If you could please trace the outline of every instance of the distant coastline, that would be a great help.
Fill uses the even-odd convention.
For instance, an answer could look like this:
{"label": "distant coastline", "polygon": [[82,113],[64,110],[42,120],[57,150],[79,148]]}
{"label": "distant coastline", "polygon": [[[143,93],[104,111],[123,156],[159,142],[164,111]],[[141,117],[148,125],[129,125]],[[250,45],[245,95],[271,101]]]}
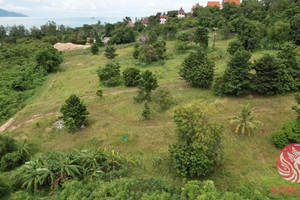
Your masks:
{"label": "distant coastline", "polygon": [[0,17],[28,17],[28,16],[21,13],[17,13],[15,12],[9,11],[2,9],[0,9]]}

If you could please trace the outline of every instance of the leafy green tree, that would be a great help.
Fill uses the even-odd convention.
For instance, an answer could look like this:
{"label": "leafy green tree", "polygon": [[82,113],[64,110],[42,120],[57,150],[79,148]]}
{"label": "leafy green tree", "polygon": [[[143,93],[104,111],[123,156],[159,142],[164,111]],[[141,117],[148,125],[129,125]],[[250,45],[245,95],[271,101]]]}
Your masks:
{"label": "leafy green tree", "polygon": [[105,56],[109,59],[111,60],[115,58],[118,54],[116,54],[116,48],[112,45],[108,45],[105,49]]}
{"label": "leafy green tree", "polygon": [[151,30],[148,35],[147,45],[148,44],[150,45],[156,43],[158,41],[158,37],[156,33],[152,30]]}
{"label": "leafy green tree", "polygon": [[284,65],[286,69],[290,71],[290,73],[293,77],[295,81],[299,84],[300,78],[300,66],[297,58],[297,54],[296,47],[293,43],[289,42],[287,42],[282,45],[281,49],[282,50],[277,53],[277,56],[281,61]]}
{"label": "leafy green tree", "polygon": [[[61,107],[60,111],[63,115],[59,118],[62,118],[66,123],[67,121],[67,126],[71,127],[72,131],[74,129],[73,125],[75,125],[76,129],[80,128],[86,121],[87,116],[89,113],[87,110],[87,109],[83,102],[80,101],[79,97],[74,94],[72,94]],[[72,124],[69,124],[70,119],[74,121]]]}
{"label": "leafy green tree", "polygon": [[181,69],[180,67],[179,75],[185,80],[193,87],[208,88],[211,84],[213,80],[214,72],[214,62],[208,57],[206,49],[200,48],[195,52],[193,52],[183,61]]}
{"label": "leafy green tree", "polygon": [[256,61],[253,67],[256,72],[255,77],[255,90],[260,93],[262,94],[266,94],[270,95],[275,94],[281,94],[295,89],[295,82],[292,76],[289,72],[289,68],[288,70],[276,57],[268,54],[265,54],[265,55]]}
{"label": "leafy green tree", "polygon": [[121,68],[120,64],[117,62],[110,62],[105,64],[105,67],[99,67],[99,70],[98,68],[97,72],[100,82],[104,83],[103,84],[111,87],[119,85],[121,80],[120,68]]}
{"label": "leafy green tree", "polygon": [[130,68],[128,68],[123,71],[123,75],[124,83],[126,86],[137,86],[139,84],[140,76],[140,70],[136,68],[132,67]]}
{"label": "leafy green tree", "polygon": [[138,86],[139,91],[138,92],[138,96],[134,98],[137,102],[141,102],[145,100],[151,101],[151,92],[157,88],[158,86],[157,79],[156,77],[151,71],[147,70],[143,72],[142,71],[141,76]]}
{"label": "leafy green tree", "polygon": [[291,29],[291,38],[294,42],[295,44],[300,45],[300,14],[298,14],[296,15],[290,19]]}
{"label": "leafy green tree", "polygon": [[273,26],[268,29],[268,38],[273,41],[277,42],[282,43],[286,42],[290,37],[291,30],[290,25],[289,23],[286,23],[282,21],[279,21],[275,22],[274,26]]}
{"label": "leafy green tree", "polygon": [[40,66],[45,69],[46,72],[48,73],[52,72],[55,68],[56,67],[62,62],[63,58],[62,59],[62,54],[52,47],[51,48],[47,48],[40,50],[36,53],[36,59],[38,66]]}
{"label": "leafy green tree", "polygon": [[97,44],[98,43],[94,43],[93,45],[92,43],[91,51],[93,55],[94,55],[98,54],[99,50],[99,48]]}
{"label": "leafy green tree", "polygon": [[253,134],[254,129],[256,129],[258,124],[260,124],[260,122],[256,121],[253,118],[255,117],[250,113],[253,112],[253,109],[250,109],[249,103],[248,105],[242,107],[242,109],[241,113],[234,117],[230,122],[230,124],[234,124],[236,125],[235,132],[243,135],[248,134],[249,138],[251,134]]}
{"label": "leafy green tree", "polygon": [[205,27],[201,26],[200,26],[196,28],[194,35],[194,41],[204,48],[207,48],[208,46],[208,31]]}
{"label": "leafy green tree", "polygon": [[253,22],[248,20],[244,20],[244,21],[240,26],[238,30],[238,38],[242,43],[245,49],[248,50],[252,50],[260,46],[260,37],[259,32],[257,27]]}
{"label": "leafy green tree", "polygon": [[227,65],[227,67],[223,76],[218,79],[215,80],[213,87],[214,90],[217,95],[231,95],[236,96],[245,95],[249,94],[251,87],[251,76],[250,72],[251,68],[251,64],[249,61],[251,57],[250,53],[244,50],[240,51],[237,51],[231,58]]}
{"label": "leafy green tree", "polygon": [[163,111],[167,110],[172,107],[175,103],[174,99],[171,94],[170,90],[168,88],[160,87],[157,89],[156,89],[152,95],[152,98],[154,102],[158,105],[159,105],[159,108]]}
{"label": "leafy green tree", "polygon": [[191,105],[185,106],[178,106],[174,112],[174,121],[177,126],[175,131],[177,140],[175,144],[171,145],[169,148],[171,159],[177,172],[186,177],[201,177],[211,173],[221,159],[222,149],[221,140],[221,136],[223,129],[221,126],[213,122],[212,119],[213,108],[202,100],[198,101],[194,101]]}
{"label": "leafy green tree", "polygon": [[227,51],[230,55],[234,55],[235,53],[235,52],[244,50],[244,46],[243,45],[239,40],[235,40],[235,41],[230,42],[228,46]]}

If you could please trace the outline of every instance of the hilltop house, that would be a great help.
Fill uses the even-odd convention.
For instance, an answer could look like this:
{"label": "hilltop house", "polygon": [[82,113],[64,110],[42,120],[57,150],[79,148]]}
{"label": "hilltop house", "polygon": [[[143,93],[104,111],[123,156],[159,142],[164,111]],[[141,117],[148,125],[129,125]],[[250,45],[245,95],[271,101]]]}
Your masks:
{"label": "hilltop house", "polygon": [[226,3],[231,3],[232,2],[236,4],[236,5],[240,5],[241,4],[240,0],[223,0],[221,5],[223,9],[223,5]]}
{"label": "hilltop house", "polygon": [[165,11],[160,17],[160,24],[165,24],[165,23],[169,17],[165,14]]}
{"label": "hilltop house", "polygon": [[127,25],[125,26],[130,27],[135,27],[135,26],[132,21],[129,21]]}
{"label": "hilltop house", "polygon": [[143,17],[142,19],[141,17],[141,22],[144,26],[148,26],[148,17]]}
{"label": "hilltop house", "polygon": [[177,13],[177,17],[180,18],[185,18],[186,13],[184,11],[182,7],[181,7],[179,11]]}
{"label": "hilltop house", "polygon": [[203,6],[200,6],[198,2],[197,4],[193,5],[191,11],[192,13],[199,7],[203,8]]}
{"label": "hilltop house", "polygon": [[207,4],[208,7],[214,7],[215,6],[220,8],[221,6],[220,7],[220,2],[218,1],[208,1]]}

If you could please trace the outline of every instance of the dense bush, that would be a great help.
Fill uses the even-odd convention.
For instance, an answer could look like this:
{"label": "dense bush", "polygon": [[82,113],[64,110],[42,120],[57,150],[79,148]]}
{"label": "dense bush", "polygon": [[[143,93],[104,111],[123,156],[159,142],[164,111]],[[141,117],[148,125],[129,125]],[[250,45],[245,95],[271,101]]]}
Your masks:
{"label": "dense bush", "polygon": [[174,98],[173,98],[169,89],[162,87],[160,87],[154,91],[151,99],[158,105],[161,110],[167,110],[173,106],[175,102],[174,103]]}
{"label": "dense bush", "polygon": [[48,48],[41,50],[36,53],[36,59],[38,66],[40,66],[45,69],[46,72],[48,73],[52,72],[55,68],[56,67],[62,62],[62,57],[61,53],[57,51],[57,50],[52,47],[53,48]]}
{"label": "dense bush", "polygon": [[4,180],[0,178],[0,197],[3,197],[10,192],[10,188],[9,187],[6,183],[6,181],[4,181]]}
{"label": "dense bush", "polygon": [[183,62],[179,72],[179,75],[191,85],[191,86],[196,87],[205,88],[209,87],[212,83],[214,74],[214,62],[210,59],[208,57],[207,52],[203,48],[199,48],[196,52],[192,52]]}
{"label": "dense bush", "polygon": [[25,162],[28,159],[29,155],[29,148],[25,141],[21,142],[16,141],[15,139],[10,136],[4,135],[0,135],[0,171],[6,171],[11,170],[19,166]]}
{"label": "dense bush", "polygon": [[294,120],[296,121],[289,122],[283,125],[283,127],[277,132],[273,135],[273,142],[277,147],[282,148],[291,143],[300,143],[300,121],[298,120]]}
{"label": "dense bush", "polygon": [[124,83],[126,86],[137,86],[139,82],[140,78],[140,70],[136,68],[132,67],[130,68],[128,68],[123,71],[123,75]]}
{"label": "dense bush", "polygon": [[134,59],[138,59],[139,57],[139,50],[140,44],[139,43],[135,43],[134,48],[133,55]]}
{"label": "dense bush", "polygon": [[99,69],[97,71],[98,76],[100,80],[103,84],[111,87],[119,85],[121,80],[120,69],[121,68],[119,63],[117,62],[110,62],[105,64],[105,67],[99,67]]}
{"label": "dense bush", "polygon": [[186,177],[202,177],[212,172],[221,159],[222,150],[221,141],[222,127],[219,125],[211,121],[211,117],[213,112],[213,108],[202,100],[193,102],[193,104],[188,106],[178,106],[174,112],[174,121],[177,126],[176,131],[177,142],[169,147],[170,157],[177,172]]}
{"label": "dense bush", "polygon": [[253,67],[256,72],[255,77],[255,90],[260,93],[263,94],[280,94],[294,90],[295,90],[296,84],[291,74],[290,73],[290,69],[285,67],[276,57],[268,54],[265,54],[265,55],[256,61]]}
{"label": "dense bush", "polygon": [[61,118],[64,120],[65,124],[68,128],[71,133],[75,132],[77,130],[83,125],[86,123],[86,119],[89,112],[88,112],[86,107],[75,94],[73,94],[66,100],[65,104],[63,104],[60,110],[60,111],[63,115],[59,118]]}

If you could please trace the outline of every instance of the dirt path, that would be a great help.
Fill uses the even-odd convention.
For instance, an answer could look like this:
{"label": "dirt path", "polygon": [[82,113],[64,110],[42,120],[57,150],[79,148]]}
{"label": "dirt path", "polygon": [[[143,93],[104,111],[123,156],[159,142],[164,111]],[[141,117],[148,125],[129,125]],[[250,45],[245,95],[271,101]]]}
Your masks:
{"label": "dirt path", "polygon": [[10,119],[4,124],[0,127],[0,132],[2,132],[6,130],[6,128],[7,128],[13,123],[14,119],[15,118],[12,118]]}
{"label": "dirt path", "polygon": [[14,122],[15,118],[12,118],[9,120],[4,124],[0,127],[0,132],[4,132],[6,130],[12,131],[17,129],[26,124],[28,124],[32,122],[36,121],[45,117],[47,117],[55,115],[59,115],[61,113],[59,112],[52,112],[50,113],[44,114],[40,114],[40,113],[33,116],[30,119],[23,122],[19,124],[11,126],[12,123]]}
{"label": "dirt path", "polygon": [[[114,95],[124,93],[130,92],[134,92],[138,90],[137,88],[131,88],[133,89],[123,90],[119,90],[108,93],[103,94],[103,96]],[[91,99],[96,97],[96,95],[84,95],[79,97],[85,98],[87,98]]]}

